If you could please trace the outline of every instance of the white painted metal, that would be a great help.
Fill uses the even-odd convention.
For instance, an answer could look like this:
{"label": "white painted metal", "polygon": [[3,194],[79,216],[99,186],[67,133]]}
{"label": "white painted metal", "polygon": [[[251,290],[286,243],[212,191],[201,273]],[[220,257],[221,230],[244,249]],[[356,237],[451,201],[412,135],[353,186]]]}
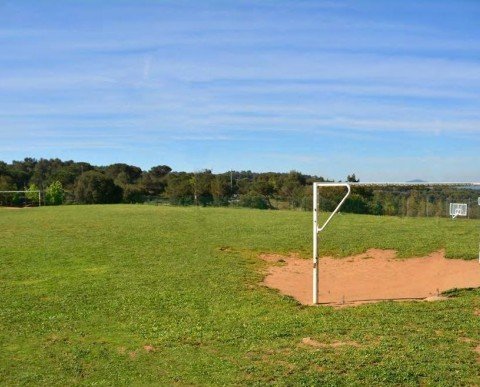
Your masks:
{"label": "white painted metal", "polygon": [[6,190],[4,191],[0,191],[0,193],[38,193],[38,203],[40,207],[41,205],[41,191],[37,190],[31,190],[33,191],[27,190],[22,190],[24,191],[16,190]]}
{"label": "white painted metal", "polygon": [[[313,277],[313,304],[318,304],[318,288],[319,278],[318,255],[318,234],[324,230],[331,220],[341,207],[350,194],[351,188],[349,183],[314,183],[313,186]],[[321,187],[343,187],[347,188],[347,192],[339,203],[326,220],[321,227],[318,227],[318,189]]]}
{"label": "white painted metal", "polygon": [[[430,187],[433,186],[447,186],[470,187],[480,187],[480,182],[350,182],[346,183],[324,182],[315,182],[313,185],[313,287],[313,305],[318,304],[318,290],[319,278],[318,255],[318,234],[324,230],[334,216],[340,209],[350,194],[352,186],[407,186],[405,187],[422,186]],[[347,193],[340,202],[321,227],[318,227],[318,189],[321,187],[347,187]],[[480,244],[479,246],[479,264],[480,262]],[[478,199],[478,203],[480,206],[480,196]]]}
{"label": "white painted metal", "polygon": [[449,213],[450,215],[454,219],[458,216],[467,216],[468,210],[468,205],[465,203],[450,203]]}
{"label": "white painted metal", "polygon": [[352,186],[467,186],[476,186],[480,187],[480,182],[390,182],[354,182],[348,183]]}

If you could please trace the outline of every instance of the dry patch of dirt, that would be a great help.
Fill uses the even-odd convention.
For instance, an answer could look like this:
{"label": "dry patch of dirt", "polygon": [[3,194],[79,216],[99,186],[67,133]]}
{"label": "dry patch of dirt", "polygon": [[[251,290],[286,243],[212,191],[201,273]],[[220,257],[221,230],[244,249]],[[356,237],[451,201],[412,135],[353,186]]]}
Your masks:
{"label": "dry patch of dirt", "polygon": [[474,340],[468,337],[460,337],[458,340],[461,342],[469,343],[474,342]]}
{"label": "dry patch of dirt", "polygon": [[480,345],[479,345],[475,348],[475,352],[476,352],[478,356],[477,358],[477,362],[480,363]]}
{"label": "dry patch of dirt", "polygon": [[[369,249],[366,253],[344,258],[323,257],[319,259],[319,303],[341,307],[386,300],[419,300],[436,301],[446,299],[439,294],[447,290],[455,288],[480,288],[480,265],[476,260],[446,259],[444,250],[435,252],[427,256],[404,259],[397,258],[394,250]],[[259,257],[271,264],[268,269],[263,285],[279,290],[283,294],[291,296],[303,304],[312,304],[312,260],[301,259],[295,254],[287,256],[275,254],[263,254]]]}
{"label": "dry patch of dirt", "polygon": [[479,316],[480,318],[480,309],[476,309],[475,311],[474,309],[474,314],[475,316]]}
{"label": "dry patch of dirt", "polygon": [[302,339],[301,343],[305,345],[317,348],[337,348],[345,346],[360,347],[360,346],[357,342],[351,341],[344,342],[340,341],[335,341],[331,343],[323,343],[313,339],[309,337],[306,337]]}

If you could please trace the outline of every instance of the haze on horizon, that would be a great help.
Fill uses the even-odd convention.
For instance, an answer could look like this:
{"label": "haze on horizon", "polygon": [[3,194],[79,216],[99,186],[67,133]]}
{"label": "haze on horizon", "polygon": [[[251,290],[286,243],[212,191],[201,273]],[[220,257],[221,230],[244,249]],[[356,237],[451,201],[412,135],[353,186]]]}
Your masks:
{"label": "haze on horizon", "polygon": [[278,171],[296,170],[339,180],[354,172],[364,181],[405,181],[415,179],[434,181],[480,181],[480,2],[471,0],[449,1],[280,1],[106,1],[100,2],[0,1],[0,160],[9,161],[26,157],[71,159],[103,165],[121,161],[145,168],[166,163],[176,170],[192,171],[207,168],[220,172],[229,170]]}

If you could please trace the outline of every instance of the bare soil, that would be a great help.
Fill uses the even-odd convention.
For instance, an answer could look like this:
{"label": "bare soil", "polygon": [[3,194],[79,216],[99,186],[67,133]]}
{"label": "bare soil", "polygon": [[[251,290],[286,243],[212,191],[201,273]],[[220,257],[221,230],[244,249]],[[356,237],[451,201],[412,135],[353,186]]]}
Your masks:
{"label": "bare soil", "polygon": [[337,348],[345,346],[361,347],[360,346],[357,342],[351,341],[345,342],[339,341],[335,341],[331,343],[323,343],[313,339],[309,337],[306,337],[302,339],[301,343],[305,345],[317,348]]}
{"label": "bare soil", "polygon": [[[319,259],[319,303],[337,306],[345,306],[387,300],[418,300],[435,301],[445,299],[440,293],[453,288],[480,288],[480,264],[477,260],[446,259],[444,250],[435,252],[425,257],[416,257],[405,259],[398,259],[394,250],[369,249],[366,253],[344,258],[323,257]],[[312,260],[302,259],[295,255],[284,256],[273,254],[262,254],[261,258],[270,263],[263,284],[278,290],[283,294],[291,296],[303,304],[312,304]]]}

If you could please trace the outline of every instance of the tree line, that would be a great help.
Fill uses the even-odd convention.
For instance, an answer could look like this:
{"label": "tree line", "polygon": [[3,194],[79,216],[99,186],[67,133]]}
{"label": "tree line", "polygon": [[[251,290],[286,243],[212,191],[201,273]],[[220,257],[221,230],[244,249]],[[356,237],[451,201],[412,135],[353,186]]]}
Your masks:
{"label": "tree line", "polygon": [[[235,206],[265,209],[295,209],[312,210],[312,182],[330,181],[320,176],[308,175],[295,171],[284,173],[269,172],[257,173],[250,171],[232,171],[216,174],[209,170],[190,172],[173,171],[168,165],[157,165],[146,171],[136,166],[123,163],[117,163],[105,166],[96,166],[86,162],[76,162],[71,160],[27,158],[9,163],[0,161],[0,191],[28,190],[27,194],[0,194],[0,205],[21,205],[28,201],[35,204],[35,191],[41,191],[43,204],[51,205],[68,204],[141,203],[167,203],[177,205],[220,206]],[[477,201],[478,191],[445,187],[430,188],[412,187],[396,187],[382,188],[356,187],[344,205],[341,211],[364,214],[414,216],[445,216],[449,201]],[[332,211],[342,196],[341,188],[324,190],[320,193],[320,209],[326,211]],[[345,180],[353,182],[359,181],[353,173]]]}

